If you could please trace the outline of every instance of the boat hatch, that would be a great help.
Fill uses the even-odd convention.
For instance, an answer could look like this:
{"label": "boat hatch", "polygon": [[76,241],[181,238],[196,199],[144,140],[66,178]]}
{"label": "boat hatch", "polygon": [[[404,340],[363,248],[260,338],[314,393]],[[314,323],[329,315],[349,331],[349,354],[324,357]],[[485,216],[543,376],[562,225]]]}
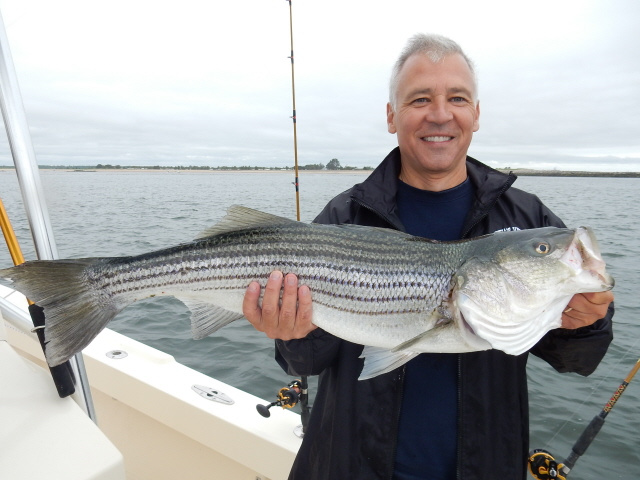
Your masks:
{"label": "boat hatch", "polygon": [[209,400],[229,405],[235,404],[234,400],[224,393],[209,387],[201,385],[194,385],[190,388],[199,395]]}

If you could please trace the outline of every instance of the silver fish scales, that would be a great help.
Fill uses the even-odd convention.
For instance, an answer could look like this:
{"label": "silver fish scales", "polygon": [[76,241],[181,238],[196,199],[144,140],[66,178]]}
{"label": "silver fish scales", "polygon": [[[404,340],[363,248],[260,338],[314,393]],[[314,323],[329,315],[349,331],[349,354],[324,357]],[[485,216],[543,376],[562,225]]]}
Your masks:
{"label": "silver fish scales", "polygon": [[[222,290],[244,292],[249,282],[255,280],[264,285],[270,272],[276,269],[297,274],[301,283],[310,286],[314,293],[314,302],[338,310],[374,315],[423,311],[434,307],[447,292],[453,270],[442,262],[451,255],[442,254],[438,263],[426,257],[433,256],[433,249],[411,245],[407,249],[407,236],[388,231],[372,229],[359,229],[357,234],[351,233],[352,227],[311,226],[294,222],[274,227],[258,227],[249,231],[232,232],[223,236],[219,235],[151,254],[106,260],[86,268],[86,280],[94,289],[110,296],[128,294],[144,298],[156,294],[159,287],[165,292]],[[447,248],[447,244],[440,244],[439,252]]]}

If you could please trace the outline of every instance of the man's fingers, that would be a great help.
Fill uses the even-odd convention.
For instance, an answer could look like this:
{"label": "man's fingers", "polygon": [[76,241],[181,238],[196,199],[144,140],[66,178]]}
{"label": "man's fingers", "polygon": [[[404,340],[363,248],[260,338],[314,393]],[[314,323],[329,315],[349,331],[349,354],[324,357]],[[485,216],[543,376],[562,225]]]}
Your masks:
{"label": "man's fingers", "polygon": [[305,286],[298,288],[298,279],[296,275],[290,274],[283,278],[282,272],[273,271],[266,284],[261,308],[259,304],[261,289],[258,282],[252,282],[247,288],[243,302],[243,312],[248,321],[258,330],[264,332],[269,338],[287,340],[305,337],[308,333],[317,328],[312,322],[312,306],[311,293],[309,287]]}
{"label": "man's fingers", "polygon": [[609,304],[614,300],[614,296],[613,292],[609,290],[604,292],[588,292],[582,294],[583,298],[592,305],[601,307],[594,307],[597,308],[604,309],[605,311]]}
{"label": "man's fingers", "polygon": [[243,302],[243,313],[247,319],[256,329],[261,330],[261,317],[262,313],[258,303],[261,289],[260,285],[255,281],[250,283],[245,293],[245,296]]}
{"label": "man's fingers", "polygon": [[289,274],[284,277],[284,290],[281,303],[279,319],[279,331],[281,335],[285,335],[289,332],[292,332],[295,327],[296,322],[298,286],[298,280],[296,275]]}
{"label": "man's fingers", "polygon": [[562,315],[562,328],[574,329],[590,325],[606,315],[609,304],[614,300],[613,292],[607,291],[605,292],[599,292],[576,294],[571,300]]}
{"label": "man's fingers", "polygon": [[262,303],[262,315],[263,331],[269,331],[278,327],[280,310],[280,293],[282,286],[282,273],[278,271],[275,271],[271,273],[266,285]]}
{"label": "man's fingers", "polygon": [[316,328],[318,328],[312,322],[312,306],[311,293],[308,286],[301,286],[298,290],[298,308],[296,320],[296,326],[295,333],[297,338],[303,337]]}

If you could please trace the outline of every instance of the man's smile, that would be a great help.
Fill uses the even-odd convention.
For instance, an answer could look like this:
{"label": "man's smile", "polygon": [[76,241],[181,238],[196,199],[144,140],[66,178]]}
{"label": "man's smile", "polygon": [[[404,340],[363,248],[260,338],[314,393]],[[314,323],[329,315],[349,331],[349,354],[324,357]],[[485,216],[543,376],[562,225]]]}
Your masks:
{"label": "man's smile", "polygon": [[420,138],[424,141],[429,142],[445,142],[453,139],[455,137],[449,136],[426,136],[428,137],[424,137]]}

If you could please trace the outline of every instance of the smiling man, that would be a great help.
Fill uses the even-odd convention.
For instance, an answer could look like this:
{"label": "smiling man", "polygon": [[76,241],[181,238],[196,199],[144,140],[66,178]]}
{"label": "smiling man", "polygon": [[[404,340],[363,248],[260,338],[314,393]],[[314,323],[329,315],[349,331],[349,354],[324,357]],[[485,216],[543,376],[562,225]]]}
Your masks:
{"label": "smiling man", "polygon": [[[256,328],[276,340],[276,360],[291,375],[321,375],[308,429],[289,478],[293,480],[385,479],[408,480],[525,480],[528,446],[527,353],[515,357],[496,350],[459,354],[421,354],[400,368],[367,380],[357,381],[364,361],[360,358],[363,346],[339,339],[312,325],[312,293],[293,276],[274,271],[266,285],[261,308],[259,304],[260,286],[254,281],[247,290],[243,313]],[[480,113],[474,66],[454,41],[437,35],[417,35],[411,39],[395,65],[390,82],[390,98],[387,107],[388,131],[397,136],[398,145],[366,180],[334,198],[317,217],[315,222],[335,224],[347,223],[392,228],[436,240],[455,240],[506,230],[565,226],[536,196],[511,187],[517,177],[498,172],[466,155],[474,132],[478,130]],[[550,332],[530,350],[561,372],[591,373],[602,359],[612,338],[612,296],[610,292],[576,295],[562,317],[563,327]]]}

